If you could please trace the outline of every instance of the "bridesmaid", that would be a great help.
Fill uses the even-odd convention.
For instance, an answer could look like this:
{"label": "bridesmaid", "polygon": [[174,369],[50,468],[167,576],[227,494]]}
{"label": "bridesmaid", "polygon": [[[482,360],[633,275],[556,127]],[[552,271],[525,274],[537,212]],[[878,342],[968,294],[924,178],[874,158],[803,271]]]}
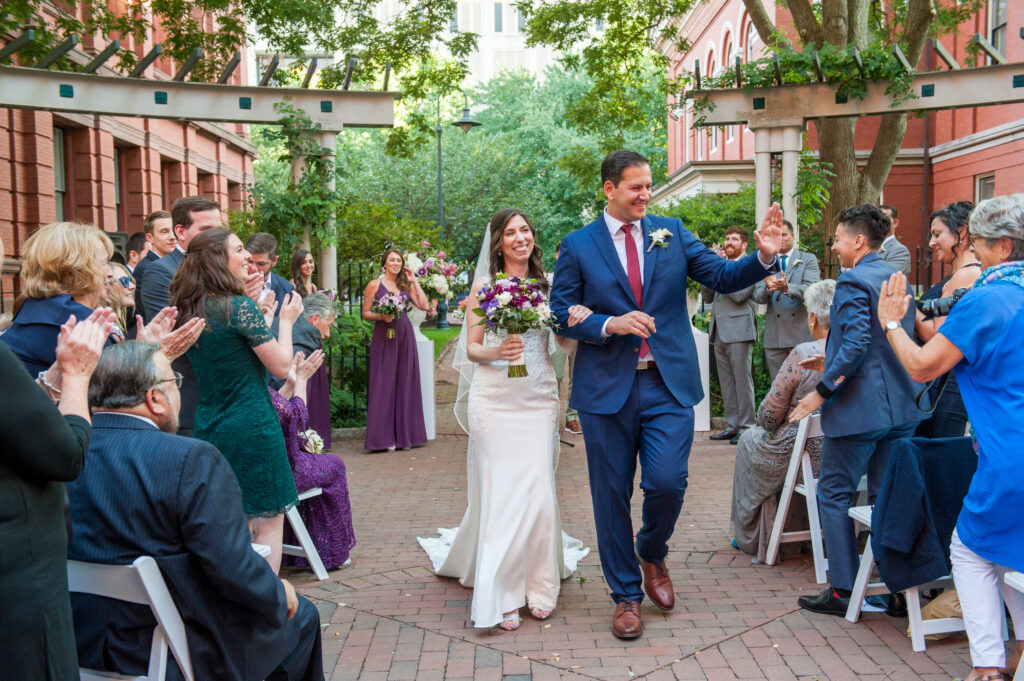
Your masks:
{"label": "bridesmaid", "polygon": [[315,262],[312,253],[302,248],[295,252],[292,258],[290,267],[292,276],[290,282],[294,287],[295,291],[303,298],[318,291],[313,281],[312,277],[315,267]]}
{"label": "bridesmaid", "polygon": [[[387,294],[400,294],[421,310],[429,309],[429,300],[409,269],[405,267],[404,257],[398,249],[388,248],[381,259],[382,275],[368,284],[365,290],[362,311],[363,319],[376,322],[370,348],[369,379],[365,448],[372,451],[403,449],[425,444],[427,440],[423,414],[419,369],[413,328],[408,316],[403,314],[396,318],[371,312],[370,309],[376,300]],[[394,328],[394,337],[389,339],[386,334],[389,327]]]}

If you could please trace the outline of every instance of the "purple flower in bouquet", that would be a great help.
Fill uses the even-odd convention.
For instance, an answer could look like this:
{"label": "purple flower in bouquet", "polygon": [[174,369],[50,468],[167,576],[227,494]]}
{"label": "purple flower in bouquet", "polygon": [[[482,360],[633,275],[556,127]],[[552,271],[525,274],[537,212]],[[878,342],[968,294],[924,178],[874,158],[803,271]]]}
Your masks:
{"label": "purple flower in bouquet", "polygon": [[[371,312],[394,318],[398,317],[409,309],[409,299],[399,293],[388,293],[375,301],[371,307]],[[391,339],[395,338],[395,333],[392,318],[392,322],[388,323],[386,338]]]}
{"label": "purple flower in bouquet", "polygon": [[[486,325],[489,330],[495,333],[522,334],[529,330],[548,327],[555,328],[555,321],[550,309],[547,297],[536,280],[519,278],[498,274],[494,281],[481,287],[477,294],[479,306],[474,312],[481,317],[480,325]],[[509,377],[522,377],[527,375],[525,364],[510,363],[508,371]]]}

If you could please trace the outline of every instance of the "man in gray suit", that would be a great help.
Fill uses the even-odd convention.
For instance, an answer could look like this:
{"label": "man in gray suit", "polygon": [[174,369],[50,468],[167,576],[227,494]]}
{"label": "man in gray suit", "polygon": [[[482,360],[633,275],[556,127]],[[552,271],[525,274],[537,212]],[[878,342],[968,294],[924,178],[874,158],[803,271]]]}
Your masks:
{"label": "man in gray suit", "polygon": [[783,220],[782,245],[779,255],[781,271],[778,275],[770,276],[755,286],[753,296],[754,302],[767,305],[763,342],[769,374],[773,380],[788,355],[797,344],[813,340],[807,325],[807,313],[803,303],[803,293],[806,288],[820,280],[819,266],[815,254],[796,249],[792,224],[787,220]]}
{"label": "man in gray suit", "polygon": [[[754,285],[732,293],[722,294],[703,286],[701,290],[704,303],[713,303],[709,334],[714,347],[715,357],[727,425],[725,430],[709,438],[713,440],[729,440],[733,444],[737,443],[741,431],[754,425],[754,394],[751,370],[752,349],[756,336],[755,304],[753,299]],[[745,255],[749,238],[746,230],[737,226],[730,226],[726,231],[723,247],[725,257],[731,260],[738,260]]]}
{"label": "man in gray suit", "polygon": [[878,251],[882,258],[886,262],[909,278],[911,267],[911,258],[909,249],[896,238],[895,233],[899,223],[897,209],[891,205],[883,204],[878,207],[889,219],[890,223],[889,232]]}

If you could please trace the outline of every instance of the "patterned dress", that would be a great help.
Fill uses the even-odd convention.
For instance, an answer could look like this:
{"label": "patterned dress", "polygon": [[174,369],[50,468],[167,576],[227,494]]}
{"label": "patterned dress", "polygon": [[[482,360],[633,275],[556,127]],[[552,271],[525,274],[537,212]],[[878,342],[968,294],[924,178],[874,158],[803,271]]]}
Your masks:
{"label": "patterned dress", "polygon": [[252,299],[239,296],[207,296],[205,303],[206,328],[187,354],[199,383],[199,398],[194,419],[194,436],[217,447],[230,464],[238,480],[242,493],[243,509],[248,517],[271,517],[285,512],[297,503],[297,493],[279,422],[266,387],[266,370],[252,348],[275,339]]}
{"label": "patterned dress", "polygon": [[[791,351],[776,376],[758,411],[755,426],[743,432],[739,440],[735,465],[732,515],[736,543],[741,550],[756,557],[756,562],[763,562],[777,510],[777,497],[783,486],[799,424],[788,422],[789,413],[805,395],[812,391],[822,376],[821,372],[806,370],[798,366],[799,362],[825,352],[825,339],[800,344]],[[822,438],[813,438],[807,442],[813,469],[816,475],[821,459]]]}
{"label": "patterned dress", "polygon": [[[308,425],[308,412],[305,402],[299,397],[287,399],[271,388],[270,395],[279,419],[296,485],[299,490],[304,491],[317,487],[324,489],[321,495],[299,502],[299,513],[313,540],[326,569],[330,570],[338,568],[344,564],[356,542],[354,534],[345,465],[341,458],[328,453],[311,453],[302,450],[299,433],[306,430]],[[284,555],[282,564],[308,568],[308,562],[303,558]],[[289,526],[285,527],[285,543],[296,544]]]}

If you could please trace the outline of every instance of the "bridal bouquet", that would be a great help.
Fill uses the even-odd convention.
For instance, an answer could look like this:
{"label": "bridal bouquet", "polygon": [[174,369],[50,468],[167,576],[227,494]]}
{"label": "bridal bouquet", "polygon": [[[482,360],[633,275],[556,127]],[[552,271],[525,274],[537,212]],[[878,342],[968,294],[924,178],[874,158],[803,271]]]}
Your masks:
{"label": "bridal bouquet", "polygon": [[[524,279],[499,273],[493,281],[481,287],[477,294],[480,307],[473,311],[484,319],[477,325],[486,325],[489,330],[495,333],[502,332],[510,336],[521,335],[529,330],[547,327],[555,328],[555,321],[550,309],[547,298],[535,279]],[[524,377],[528,375],[524,359],[521,355],[519,359],[509,362],[508,377]]]}
{"label": "bridal bouquet", "polygon": [[[369,310],[374,313],[396,318],[408,310],[409,306],[408,299],[399,294],[388,293],[375,301]],[[392,340],[395,336],[393,321],[387,325],[386,338]]]}
{"label": "bridal bouquet", "polygon": [[[459,270],[458,264],[448,260],[447,254],[443,251],[438,250],[432,253],[427,250],[406,256],[406,264],[415,275],[428,297],[439,300],[451,300],[454,296],[454,287]],[[419,244],[423,249],[430,249],[431,245],[426,240]]]}

